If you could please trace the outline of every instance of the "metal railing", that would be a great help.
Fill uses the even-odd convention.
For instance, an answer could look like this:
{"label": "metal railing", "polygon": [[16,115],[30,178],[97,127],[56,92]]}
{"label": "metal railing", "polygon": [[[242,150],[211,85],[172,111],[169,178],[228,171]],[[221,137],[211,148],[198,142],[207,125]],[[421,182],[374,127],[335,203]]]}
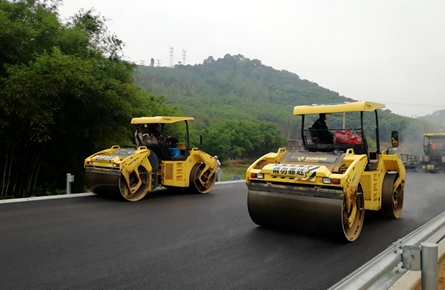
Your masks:
{"label": "metal railing", "polygon": [[[355,271],[328,289],[331,290],[343,290],[388,289],[407,272],[406,265],[407,260],[405,259],[405,268],[403,262],[403,257],[404,247],[407,252],[407,246],[431,247],[431,243],[438,244],[445,237],[445,212],[443,213],[396,242],[371,260]],[[435,284],[430,277],[431,271],[430,266],[438,261],[427,261],[422,259],[422,270],[426,272],[422,274],[422,283],[428,283],[424,277],[428,276],[428,282]],[[432,260],[431,252],[423,251],[425,257]],[[436,273],[436,284],[437,286],[437,270]],[[425,289],[438,289],[436,288],[422,288]],[[428,270],[423,268],[428,266]]]}

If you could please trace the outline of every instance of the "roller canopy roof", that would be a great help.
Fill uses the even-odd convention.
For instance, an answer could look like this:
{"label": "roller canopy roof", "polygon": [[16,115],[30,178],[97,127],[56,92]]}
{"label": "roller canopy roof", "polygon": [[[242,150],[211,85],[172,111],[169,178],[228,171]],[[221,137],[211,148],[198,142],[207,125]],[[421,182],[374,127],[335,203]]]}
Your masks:
{"label": "roller canopy roof", "polygon": [[178,122],[183,121],[194,120],[194,118],[192,117],[169,116],[168,116],[156,116],[152,117],[140,117],[134,118],[131,120],[131,124],[147,124],[160,123],[169,124]]}
{"label": "roller canopy roof", "polygon": [[355,112],[365,111],[366,112],[371,112],[376,110],[380,108],[384,108],[387,107],[383,104],[365,101],[360,101],[358,102],[332,103],[295,106],[293,110],[293,115],[305,115],[309,114],[332,113]]}

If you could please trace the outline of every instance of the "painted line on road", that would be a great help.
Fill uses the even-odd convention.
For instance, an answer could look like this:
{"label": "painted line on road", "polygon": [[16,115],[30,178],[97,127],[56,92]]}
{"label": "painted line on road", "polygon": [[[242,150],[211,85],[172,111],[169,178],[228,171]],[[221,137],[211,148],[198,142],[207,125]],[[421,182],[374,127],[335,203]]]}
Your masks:
{"label": "painted line on road", "polygon": [[[76,193],[57,195],[44,196],[32,197],[20,198],[10,199],[6,199],[0,200],[0,204],[13,203],[44,200],[68,198],[79,197],[95,196],[96,194],[89,192],[85,192],[87,193]],[[241,183],[246,181],[244,180],[233,180],[235,181],[230,181],[216,182],[215,185],[216,186],[231,184],[236,183]]]}
{"label": "painted line on road", "polygon": [[93,196],[96,194],[89,192],[85,193],[76,193],[60,195],[43,196],[33,197],[21,198],[0,200],[0,204],[5,203],[12,203],[21,202],[34,201],[43,200],[56,199],[67,198],[78,197]]}

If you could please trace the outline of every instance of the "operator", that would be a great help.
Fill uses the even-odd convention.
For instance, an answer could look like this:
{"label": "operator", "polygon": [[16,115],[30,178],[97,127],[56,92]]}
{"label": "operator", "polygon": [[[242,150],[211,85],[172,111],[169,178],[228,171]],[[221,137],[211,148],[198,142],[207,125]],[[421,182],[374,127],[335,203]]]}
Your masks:
{"label": "operator", "polygon": [[436,148],[435,144],[431,141],[429,141],[426,146],[425,151],[425,152],[427,155],[431,154],[431,151],[434,151]]}
{"label": "operator", "polygon": [[213,158],[215,159],[217,164],[217,168],[220,168],[221,164],[221,162],[219,160],[217,155],[216,154]]}
{"label": "operator", "polygon": [[159,126],[159,124],[145,124],[143,125],[139,125],[137,130],[135,134],[135,140],[138,147],[142,145],[151,144],[157,144],[158,142],[158,138],[161,134],[156,130]]}
{"label": "operator", "polygon": [[321,143],[329,144],[333,144],[333,135],[328,129],[326,122],[326,120],[330,118],[331,114],[327,113],[323,113],[319,114],[319,118],[316,120],[312,126],[313,129],[315,129],[319,137]]}
{"label": "operator", "polygon": [[213,158],[215,159],[217,167],[216,172],[216,180],[217,182],[221,181],[221,179],[222,171],[220,167],[221,167],[221,162],[219,160],[217,155],[216,154]]}
{"label": "operator", "polygon": [[431,141],[429,141],[431,150],[433,150],[433,152],[436,148],[435,144]]}
{"label": "operator", "polygon": [[148,135],[146,139],[147,141],[145,142],[150,143],[158,143],[161,136],[160,132],[158,131],[159,125],[160,124],[155,123],[153,124],[148,124],[147,131]]}

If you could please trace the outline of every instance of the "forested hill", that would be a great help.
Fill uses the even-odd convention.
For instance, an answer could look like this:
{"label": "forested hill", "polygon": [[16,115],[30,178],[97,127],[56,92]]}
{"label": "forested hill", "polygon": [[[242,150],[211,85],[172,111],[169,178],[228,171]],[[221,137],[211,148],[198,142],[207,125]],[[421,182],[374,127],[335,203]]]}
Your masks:
{"label": "forested hill", "polygon": [[251,60],[241,55],[232,56],[228,54],[216,60],[212,57],[207,58],[201,65],[177,65],[173,68],[165,67],[157,67],[139,66],[135,76],[135,83],[155,94],[164,95],[166,103],[175,105],[186,115],[193,115],[196,119],[196,124],[198,128],[223,120],[230,119],[269,121],[278,124],[286,136],[292,137],[295,118],[292,118],[292,108],[297,104],[308,104],[326,102],[339,102],[345,99],[337,93],[321,87],[315,83],[300,79],[298,75],[287,71],[279,71],[262,64],[260,60]]}
{"label": "forested hill", "polygon": [[421,120],[439,125],[440,126],[439,130],[441,131],[439,132],[445,132],[445,110],[438,110],[430,114],[422,117],[418,117],[419,120]]}
{"label": "forested hill", "polygon": [[[221,58],[215,59],[211,56],[198,65],[177,65],[173,68],[148,66],[139,66],[134,75],[136,84],[156,95],[163,95],[166,103],[175,105],[185,115],[195,116],[195,125],[200,129],[222,120],[255,120],[272,122],[278,125],[285,136],[290,139],[298,138],[298,123],[299,119],[292,115],[292,108],[296,105],[350,101],[354,101],[328,89],[321,87],[317,83],[302,79],[296,74],[285,70],[280,71],[265,65],[259,60],[252,60],[241,55],[233,56],[228,54]],[[387,136],[392,129],[403,133],[404,140],[417,139],[430,125],[421,121],[396,115],[387,110],[383,110],[380,115],[382,120],[380,124],[382,136]]]}

